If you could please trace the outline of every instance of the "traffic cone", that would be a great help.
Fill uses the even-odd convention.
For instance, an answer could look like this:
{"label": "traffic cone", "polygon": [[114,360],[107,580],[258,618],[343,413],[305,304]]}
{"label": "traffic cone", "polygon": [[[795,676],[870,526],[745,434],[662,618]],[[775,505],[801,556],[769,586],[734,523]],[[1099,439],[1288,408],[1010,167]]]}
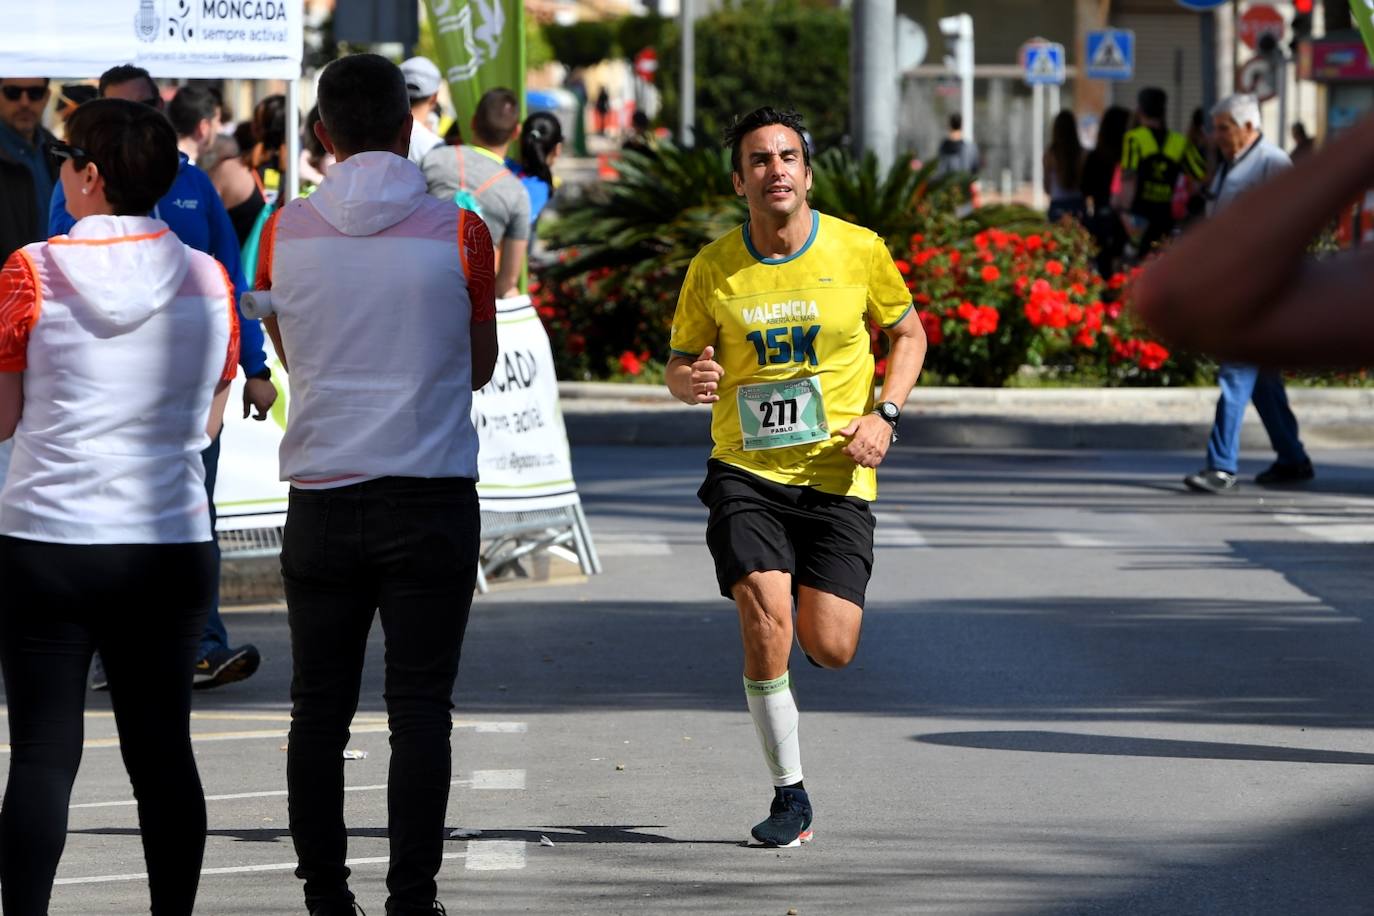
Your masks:
{"label": "traffic cone", "polygon": [[602,153],[597,156],[598,164],[598,177],[602,180],[615,180],[619,177],[618,172],[613,163],[611,154]]}

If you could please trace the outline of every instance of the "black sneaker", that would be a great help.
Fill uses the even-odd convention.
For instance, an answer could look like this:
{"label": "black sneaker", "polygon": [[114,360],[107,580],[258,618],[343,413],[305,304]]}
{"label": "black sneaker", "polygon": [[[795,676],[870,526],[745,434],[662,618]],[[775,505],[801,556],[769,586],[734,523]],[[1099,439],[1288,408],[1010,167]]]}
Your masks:
{"label": "black sneaker", "polygon": [[1206,493],[1221,493],[1234,490],[1238,487],[1237,476],[1233,473],[1211,469],[1207,469],[1185,477],[1183,482],[1192,491]]}
{"label": "black sneaker", "polygon": [[236,648],[220,647],[212,650],[196,662],[193,677],[193,689],[208,689],[243,680],[255,673],[260,663],[260,653],[251,643]]}
{"label": "black sneaker", "polygon": [[92,691],[104,692],[109,690],[108,678],[103,667],[103,663],[99,654],[97,653],[93,655],[90,674],[89,687]]}
{"label": "black sneaker", "polygon": [[1310,460],[1305,460],[1298,464],[1273,463],[1270,467],[1256,476],[1256,483],[1263,485],[1283,485],[1303,482],[1315,478],[1314,470]]}
{"label": "black sneaker", "polygon": [[796,847],[813,839],[812,821],[814,815],[805,789],[783,787],[775,789],[775,796],[771,806],[769,818],[755,826],[751,832],[752,837],[764,846],[788,848]]}

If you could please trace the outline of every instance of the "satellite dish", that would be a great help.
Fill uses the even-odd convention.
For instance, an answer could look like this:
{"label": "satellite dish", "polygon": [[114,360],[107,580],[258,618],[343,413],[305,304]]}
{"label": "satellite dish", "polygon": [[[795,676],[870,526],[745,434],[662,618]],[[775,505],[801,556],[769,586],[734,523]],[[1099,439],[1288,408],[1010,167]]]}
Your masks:
{"label": "satellite dish", "polygon": [[896,68],[899,74],[920,66],[925,60],[929,47],[926,32],[918,22],[904,15],[897,15],[896,20]]}

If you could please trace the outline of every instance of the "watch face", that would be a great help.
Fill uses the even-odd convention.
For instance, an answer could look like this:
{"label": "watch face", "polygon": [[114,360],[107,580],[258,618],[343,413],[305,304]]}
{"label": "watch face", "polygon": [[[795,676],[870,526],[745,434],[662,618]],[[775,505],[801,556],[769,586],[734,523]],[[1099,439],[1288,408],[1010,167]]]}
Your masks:
{"label": "watch face", "polygon": [[877,409],[880,415],[886,420],[890,422],[896,422],[899,418],[900,412],[896,405],[889,402],[882,402],[877,405]]}

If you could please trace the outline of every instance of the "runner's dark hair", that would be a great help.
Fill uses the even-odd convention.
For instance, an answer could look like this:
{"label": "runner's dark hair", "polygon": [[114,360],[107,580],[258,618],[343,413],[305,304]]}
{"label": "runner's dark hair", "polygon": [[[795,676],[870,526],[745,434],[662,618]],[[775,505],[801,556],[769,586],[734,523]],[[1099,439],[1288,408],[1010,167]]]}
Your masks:
{"label": "runner's dark hair", "polygon": [[475,139],[484,145],[497,146],[507,143],[512,139],[519,124],[519,101],[511,89],[496,87],[484,93],[480,99],[473,116],[471,125]]}
{"label": "runner's dark hair", "polygon": [[193,133],[202,120],[213,119],[217,111],[221,110],[221,104],[217,95],[206,87],[188,85],[179,89],[167,107],[166,113],[179,137],[186,137]]}
{"label": "runner's dark hair", "polygon": [[806,140],[806,129],[801,115],[794,110],[786,109],[779,110],[769,106],[764,106],[753,111],[741,118],[737,118],[724,132],[724,142],[731,147],[731,164],[733,173],[742,175],[741,146],[743,138],[755,130],[772,125],[781,125],[792,130],[797,134],[802,150],[804,164],[809,170],[811,166],[809,145]]}
{"label": "runner's dark hair", "polygon": [[146,69],[130,64],[116,66],[105,71],[99,78],[98,91],[99,96],[104,97],[109,87],[140,79],[145,80],[153,96],[157,97],[160,105],[160,94],[156,83]]}
{"label": "runner's dark hair", "polygon": [[520,137],[521,163],[523,171],[540,179],[552,188],[553,181],[548,160],[549,154],[564,140],[561,124],[556,116],[549,112],[535,112],[527,117],[522,127]]}
{"label": "runner's dark hair", "polygon": [[335,60],[327,66],[320,77],[317,95],[320,118],[339,152],[349,155],[369,151],[389,151],[395,145],[402,127],[411,110],[404,77],[398,67],[386,58],[373,54],[355,54]]}
{"label": "runner's dark hair", "polygon": [[119,99],[95,99],[78,107],[67,122],[68,143],[86,152],[105,181],[105,196],[117,215],[142,216],[152,211],[157,202],[171,188],[180,167],[176,134],[167,118],[158,110],[135,102]]}

